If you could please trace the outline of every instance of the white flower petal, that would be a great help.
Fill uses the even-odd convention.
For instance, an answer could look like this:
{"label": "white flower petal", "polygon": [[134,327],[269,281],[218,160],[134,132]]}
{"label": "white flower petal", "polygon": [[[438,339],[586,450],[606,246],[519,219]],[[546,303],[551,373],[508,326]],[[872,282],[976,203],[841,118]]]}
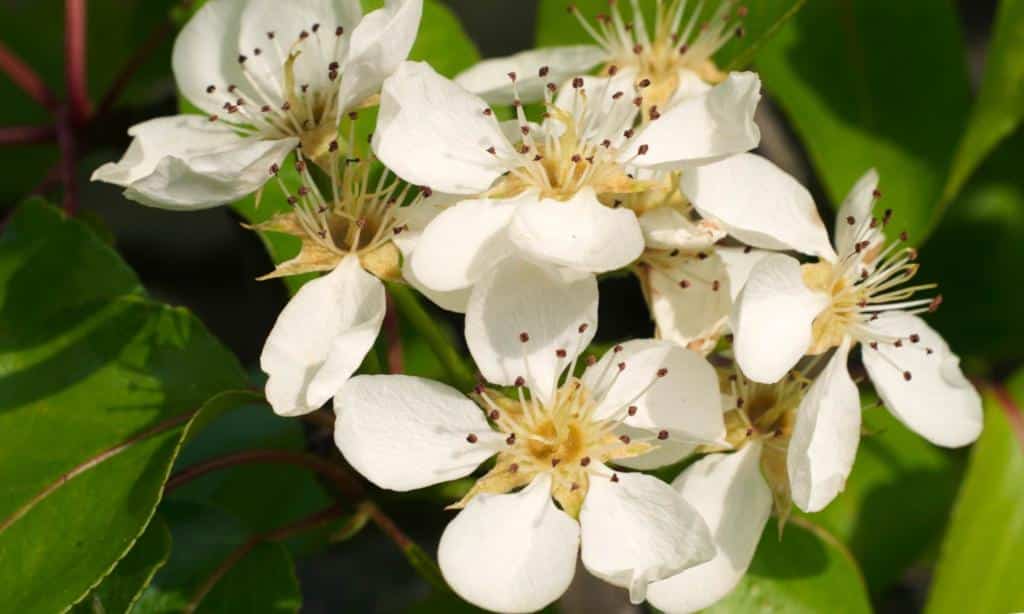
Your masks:
{"label": "white flower petal", "polygon": [[386,310],[385,290],[380,281],[363,270],[357,257],[347,256],[331,273],[305,284],[282,311],[267,339],[260,358],[261,368],[269,376],[265,395],[277,414],[287,416],[296,416],[316,410],[332,396],[357,369],[378,335]]}
{"label": "white flower petal", "polygon": [[[697,448],[697,444],[671,439],[653,442],[654,449],[638,456],[614,460],[614,464],[619,466],[642,471],[647,471],[674,464],[693,454]],[[616,429],[616,435],[626,435],[632,438],[651,439],[651,434],[650,430],[633,428],[623,424]]]}
{"label": "white flower petal", "polygon": [[281,162],[298,144],[298,139],[261,140],[241,138],[228,126],[193,114],[157,118],[134,126],[128,132],[134,139],[120,162],[104,164],[93,173],[92,179],[125,187],[125,197],[146,205],[173,210],[192,210],[212,207],[232,202],[257,190],[271,178],[270,167]]}
{"label": "white flower petal", "polygon": [[814,318],[828,305],[829,297],[823,293],[813,291],[804,284],[799,262],[790,256],[774,254],[765,258],[754,267],[734,306],[731,325],[735,335],[734,348],[736,359],[743,373],[752,380],[764,383],[774,383],[783,377],[807,351],[812,340],[812,325]]}
{"label": "white flower petal", "polygon": [[709,224],[699,224],[691,221],[679,211],[672,207],[660,206],[647,211],[638,217],[647,249],[652,249],[673,250],[671,249],[692,250],[710,249],[716,242],[724,237],[726,233]]}
{"label": "white flower petal", "polygon": [[452,194],[475,194],[485,191],[505,170],[486,149],[493,146],[501,153],[509,151],[511,147],[493,116],[484,115],[487,103],[435,72],[427,63],[405,62],[384,82],[377,125],[373,140],[373,149],[379,159],[399,176],[413,184]]}
{"label": "white flower petal", "polygon": [[523,203],[516,211],[509,226],[509,237],[524,254],[534,260],[566,267],[576,271],[600,273],[624,267],[640,256],[644,247],[643,238],[635,214],[627,208],[612,209],[601,204],[590,187],[581,190],[566,202],[546,198]]}
{"label": "white flower petal", "polygon": [[[718,381],[711,365],[698,354],[665,340],[633,340],[617,346],[584,372],[582,379],[587,388],[601,400],[595,416],[604,418],[614,415],[623,417],[627,425],[654,431],[667,430],[675,438],[689,443],[718,441],[725,435]],[[630,405],[636,408],[633,416],[627,416]],[[663,376],[657,375],[664,368]]]}
{"label": "white flower petal", "polygon": [[784,250],[790,249],[832,260],[835,256],[825,227],[819,216],[812,196],[802,185],[767,159],[753,154],[739,154],[714,163],[687,170],[682,173],[681,189],[702,216],[719,221],[734,237],[750,245],[767,249]]}
{"label": "white flower petal", "polygon": [[[284,103],[281,92],[285,80],[284,67],[291,53],[297,53],[292,65],[295,84],[309,85],[312,91],[326,91],[331,85],[328,75],[330,62],[343,60],[354,28],[363,16],[359,0],[290,0],[283,11],[280,0],[249,0],[242,14],[241,28],[232,60],[236,62],[239,55],[246,55],[245,66],[252,80],[258,84],[262,102],[278,107]],[[233,83],[239,87],[251,88],[249,80]],[[344,35],[339,39],[335,33],[337,27],[344,27]],[[272,32],[275,38],[271,41],[267,35]],[[308,36],[300,37],[304,31]]]}
{"label": "white flower petal", "polygon": [[471,286],[490,269],[516,250],[508,237],[508,227],[515,212],[522,204],[537,199],[534,195],[526,194],[517,199],[474,199],[462,201],[439,214],[424,229],[411,258],[412,272],[424,285],[434,290],[444,292],[462,289]]}
{"label": "white flower petal", "polygon": [[[517,78],[516,87],[522,103],[533,103],[543,100],[545,87],[549,83],[560,84],[571,77],[587,73],[606,58],[606,51],[594,45],[578,45],[540,48],[524,51],[510,56],[483,60],[455,77],[455,82],[470,92],[478,95],[493,105],[511,105],[516,98],[509,73],[515,73]],[[549,69],[545,76],[540,76],[539,71],[543,66]]]}
{"label": "white flower petal", "polygon": [[717,254],[717,249],[705,253],[705,258],[680,255],[671,260],[672,268],[652,267],[649,274],[649,286],[650,308],[661,338],[668,339],[684,347],[696,340],[705,340],[717,336],[725,328],[732,306],[729,276],[724,262]]}
{"label": "white flower petal", "polygon": [[[554,102],[555,106],[577,119],[577,124],[574,128],[581,140],[595,145],[606,140],[610,141],[613,147],[618,147],[625,139],[624,133],[634,125],[639,109],[625,94],[635,92],[636,70],[620,70],[614,77],[579,76],[583,83],[578,88],[572,79],[564,82],[558,92]],[[566,128],[555,116],[544,123],[555,137],[561,136]]]}
{"label": "white flower petal", "polygon": [[771,491],[761,473],[760,464],[761,445],[754,441],[733,454],[713,454],[705,457],[688,468],[673,482],[673,486],[688,503],[692,504],[709,525],[717,550],[714,559],[649,586],[648,596],[652,605],[666,613],[675,614],[695,612],[710,606],[730,593],[747,571],[771,512],[773,499]]}
{"label": "white flower petal", "polygon": [[629,588],[632,602],[639,603],[644,600],[648,583],[668,577],[688,568],[709,561],[715,555],[715,547],[707,525],[694,508],[667,484],[653,477],[637,473],[617,474],[617,481],[596,477],[591,477],[589,489],[580,513],[582,562],[591,573],[615,585]]}
{"label": "white flower petal", "polygon": [[538,611],[559,598],[567,589],[574,575],[579,545],[579,525],[552,504],[550,492],[551,480],[547,474],[541,474],[525,490],[512,494],[479,494],[449,524],[442,535],[438,552],[438,559],[443,575],[455,592],[468,602],[491,611],[514,613]]}
{"label": "white flower petal", "polygon": [[342,66],[342,80],[339,95],[339,108],[344,112],[380,90],[385,79],[397,70],[401,63],[406,60],[414,44],[420,24],[423,8],[423,0],[387,0],[385,7],[372,12],[365,16],[354,29],[349,46],[348,54]]}
{"label": "white flower petal", "polygon": [[677,71],[678,83],[674,92],[666,108],[672,107],[689,98],[702,95],[711,90],[713,86],[704,81],[699,74],[692,70],[686,68],[682,68]]}
{"label": "white flower petal", "polygon": [[[428,379],[399,375],[360,375],[349,380],[340,390],[334,403],[337,416],[334,436],[336,445],[351,465],[370,481],[382,488],[399,491],[414,490],[467,475],[496,451],[491,444],[495,436],[478,406],[454,388]],[[471,433],[478,436],[476,443],[470,443],[467,438]]]}
{"label": "white flower petal", "polygon": [[825,368],[817,377],[797,409],[796,420],[787,452],[787,466],[793,502],[803,511],[814,512],[822,510],[844,489],[847,477],[852,469],[860,438],[861,414],[859,393],[848,372],[847,365],[849,342],[845,341],[836,351]]}
{"label": "white flower petal", "polygon": [[[597,281],[593,276],[568,281],[550,268],[513,258],[497,266],[475,286],[470,298],[465,325],[466,341],[479,370],[489,382],[502,385],[513,385],[518,377],[524,378],[532,393],[546,403],[553,397],[559,375],[589,344],[596,332],[598,297]],[[558,350],[564,350],[565,357],[558,356]]]}
{"label": "white flower petal", "polygon": [[[857,232],[865,222],[871,215],[875,199],[875,192],[878,186],[879,178],[876,169],[870,169],[856,183],[844,200],[837,214],[835,229],[835,246],[840,258],[847,256],[854,251],[857,241],[869,240],[871,245],[884,238],[880,229],[873,229],[858,237]],[[850,219],[854,220],[851,225]]]}
{"label": "white flower petal", "polygon": [[[983,423],[980,395],[960,370],[958,356],[951,351],[945,340],[919,317],[904,312],[885,312],[869,325],[872,331],[888,337],[901,339],[901,347],[879,342],[877,351],[862,343],[863,362],[879,395],[891,412],[912,430],[939,446],[960,447],[973,442],[980,434]],[[905,373],[910,373],[911,380],[906,379]],[[917,342],[910,340],[916,334]]]}
{"label": "white flower petal", "polygon": [[620,156],[623,161],[632,158],[640,145],[648,145],[648,152],[630,162],[636,166],[672,169],[712,162],[734,154],[750,150],[759,144],[760,132],[753,118],[760,95],[760,81],[756,74],[748,72],[731,73],[726,80],[703,95],[687,98],[664,112],[659,119],[648,124],[637,133],[631,141],[635,146],[627,147]]}
{"label": "white flower petal", "polygon": [[731,299],[735,301],[746,283],[753,268],[772,252],[750,248],[726,247],[716,247],[716,253],[724,263],[728,274]]}
{"label": "white flower petal", "polygon": [[[242,71],[238,61],[239,51],[238,46],[242,15],[248,4],[247,0],[210,0],[204,4],[186,24],[176,38],[172,54],[172,66],[178,89],[192,104],[209,114],[223,113],[222,106],[227,100],[226,89],[230,84],[240,88],[245,97],[251,99],[252,91]],[[207,93],[207,88],[212,85],[217,89],[212,93]]]}

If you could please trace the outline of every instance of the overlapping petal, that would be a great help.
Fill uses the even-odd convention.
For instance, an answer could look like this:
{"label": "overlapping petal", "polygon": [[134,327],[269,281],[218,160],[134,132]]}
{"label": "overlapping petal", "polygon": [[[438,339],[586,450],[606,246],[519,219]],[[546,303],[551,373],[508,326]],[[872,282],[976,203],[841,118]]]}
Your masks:
{"label": "overlapping petal", "polygon": [[[727,79],[704,94],[686,98],[663,113],[657,121],[650,122],[636,133],[631,142],[638,146],[626,148],[620,158],[639,167],[676,169],[708,163],[755,148],[760,140],[760,131],[753,119],[755,110],[760,98],[760,80],[753,72],[731,73]],[[647,153],[633,159],[640,145],[647,145]]]}
{"label": "overlapping petal", "polygon": [[[407,491],[462,477],[470,473],[482,462],[494,454],[494,448],[487,445],[495,437],[481,411],[474,403],[455,389],[435,381],[401,375],[360,375],[347,382],[335,398],[336,419],[334,439],[339,449],[352,466],[376,485],[392,490]],[[476,442],[471,444],[467,438],[471,433],[477,436]]]}
{"label": "overlapping petal", "polygon": [[381,89],[384,80],[395,71],[408,56],[416,39],[423,11],[423,0],[387,0],[384,7],[368,14],[361,20],[352,33],[347,55],[343,63],[338,105],[341,112],[356,106]]}
{"label": "overlapping petal", "polygon": [[494,146],[500,153],[511,149],[495,118],[484,113],[488,106],[483,100],[436,73],[428,64],[420,62],[404,62],[383,84],[377,127],[373,139],[373,149],[379,159],[399,176],[413,184],[452,194],[477,194],[486,190],[505,170],[486,149]]}
{"label": "overlapping petal", "polygon": [[356,256],[347,256],[331,273],[305,284],[283,310],[268,337],[260,359],[261,368],[269,377],[266,386],[267,398],[276,413],[286,416],[301,415],[316,410],[334,395],[359,366],[376,339],[386,311],[385,292],[382,282],[363,270]]}
{"label": "overlapping petal", "polygon": [[624,267],[639,257],[644,247],[643,237],[635,214],[627,208],[610,208],[599,202],[592,188],[583,188],[567,201],[544,198],[524,201],[514,214],[509,225],[509,238],[525,256],[536,261],[566,267],[576,271],[598,273]]}
{"label": "overlapping petal", "polygon": [[813,199],[808,191],[794,179],[765,158],[752,154],[739,154],[714,163],[688,170],[681,175],[681,190],[704,217],[717,220],[737,239],[755,247],[778,250],[794,250],[834,261],[835,256],[824,225],[819,216]]}
{"label": "overlapping petal", "polygon": [[617,474],[615,481],[604,478],[592,479],[580,514],[582,562],[591,573],[615,585],[629,588],[631,600],[640,604],[645,598],[648,584],[710,560],[716,552],[708,526],[695,509],[668,485],[654,477],[637,473]]}
{"label": "overlapping petal", "polygon": [[[674,438],[686,443],[707,443],[719,441],[725,433],[717,378],[711,365],[698,354],[665,340],[632,340],[608,351],[598,362],[587,368],[582,377],[584,384],[601,400],[595,415],[600,418],[619,416],[627,425],[652,431],[667,430]],[[635,408],[630,416],[629,407]]]}
{"label": "overlapping petal", "polygon": [[648,597],[652,605],[669,614],[681,614],[703,610],[729,594],[747,571],[771,511],[773,498],[769,487],[761,473],[761,443],[751,442],[736,453],[709,455],[690,466],[673,482],[673,486],[687,502],[706,520],[718,551],[713,559],[650,586]]}
{"label": "overlapping petal", "polygon": [[[483,60],[456,76],[454,82],[494,105],[511,105],[516,97],[514,91],[518,90],[519,98],[524,104],[542,101],[547,83],[559,85],[571,77],[587,73],[608,55],[599,47],[591,45],[571,46],[547,47],[524,51],[510,56]],[[510,72],[516,75],[515,89],[509,76]],[[548,68],[544,75],[540,75],[540,68]]]}
{"label": "overlapping petal", "polygon": [[810,290],[804,283],[799,262],[788,255],[772,254],[755,265],[734,306],[731,323],[735,336],[735,355],[742,372],[749,378],[757,382],[774,383],[784,376],[808,350],[812,339],[812,324],[814,319],[828,304],[829,298],[826,294]]}
{"label": "overlapping petal", "polygon": [[596,332],[598,296],[597,283],[593,276],[567,280],[556,270],[513,258],[496,267],[475,286],[470,297],[465,328],[467,344],[481,373],[490,382],[502,385],[513,385],[521,376],[529,386],[530,391],[546,404],[553,398],[558,378],[568,365],[587,347]]}
{"label": "overlapping petal", "polygon": [[470,603],[492,611],[513,613],[537,611],[552,603],[566,591],[574,575],[580,538],[580,526],[551,502],[551,478],[543,473],[524,490],[511,494],[482,494],[477,496],[451,521],[441,537],[438,553],[438,561],[445,578],[455,592]]}
{"label": "overlapping petal", "polygon": [[861,414],[859,393],[847,370],[847,360],[850,343],[847,339],[836,351],[825,368],[816,378],[797,409],[795,423],[787,452],[787,467],[793,502],[805,512],[817,512],[829,504],[843,489],[853,465],[860,438]]}
{"label": "overlapping petal", "polygon": [[120,162],[104,164],[94,172],[91,178],[124,187],[127,198],[149,206],[175,210],[192,210],[212,207],[232,202],[257,190],[271,177],[269,170],[273,164],[279,164],[298,144],[298,139],[257,140],[240,137],[229,126],[194,115],[180,115],[153,119],[134,126],[128,132],[134,139]]}

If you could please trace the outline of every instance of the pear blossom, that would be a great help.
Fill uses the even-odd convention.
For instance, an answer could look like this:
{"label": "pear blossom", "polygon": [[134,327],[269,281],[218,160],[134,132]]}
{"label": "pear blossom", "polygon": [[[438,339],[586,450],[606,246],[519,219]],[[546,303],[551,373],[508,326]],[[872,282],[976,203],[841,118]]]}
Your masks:
{"label": "pear blossom", "polygon": [[422,0],[388,0],[384,7],[363,16],[359,0],[301,0],[285,3],[274,0],[210,0],[190,19],[176,39],[172,57],[174,74],[180,93],[206,116],[185,114],[148,120],[129,129],[133,141],[121,161],[104,165],[91,178],[122,186],[126,197],[146,205],[177,210],[199,209],[228,203],[258,190],[269,178],[267,171],[299,146],[310,160],[326,156],[329,145],[336,140],[340,121],[344,113],[373,102],[383,80],[408,54],[416,35],[422,10]]}
{"label": "pear blossom", "polygon": [[705,21],[700,20],[704,2],[694,5],[686,0],[657,0],[654,23],[647,22],[639,6],[639,0],[631,0],[632,19],[624,18],[617,2],[610,2],[609,14],[598,15],[594,24],[588,21],[574,4],[568,8],[596,44],[546,47],[525,51],[508,57],[485,60],[456,76],[456,83],[494,104],[510,104],[517,97],[503,76],[512,71],[526,76],[518,89],[518,97],[524,102],[535,102],[541,100],[546,80],[532,75],[537,66],[552,66],[552,72],[548,79],[559,83],[600,66],[599,74],[607,75],[613,67],[635,81],[646,79],[652,82],[644,97],[644,114],[654,107],[665,109],[689,96],[701,94],[727,78],[711,59],[714,53],[735,37],[744,35],[741,22],[748,10],[731,0],[723,0]]}
{"label": "pear blossom", "polygon": [[[276,413],[286,416],[302,415],[320,408],[357,369],[379,335],[386,309],[385,288],[381,280],[402,281],[401,251],[415,246],[415,237],[403,237],[443,208],[443,201],[422,192],[412,196],[412,187],[400,183],[386,170],[376,179],[371,179],[372,156],[361,159],[342,158],[336,141],[329,146],[330,192],[322,193],[301,153],[295,165],[301,181],[298,188],[291,193],[275,164],[271,170],[292,209],[251,227],[258,231],[282,233],[297,237],[302,243],[298,254],[261,279],[315,272],[327,273],[303,286],[281,312],[268,337],[260,359],[261,368],[268,375],[265,395]],[[400,204],[411,199],[411,204],[400,208]]]}
{"label": "pear blossom", "polygon": [[[823,509],[842,490],[853,463],[859,438],[860,415],[859,394],[844,365],[833,361],[812,382],[795,370],[774,385],[752,382],[736,369],[724,378],[723,405],[731,450],[710,453],[684,470],[671,484],[683,498],[695,506],[709,525],[717,550],[716,558],[650,585],[648,600],[659,610],[673,614],[695,612],[707,608],[730,593],[748,569],[773,508],[777,517],[780,537],[793,504],[808,513]],[[855,432],[857,437],[837,440],[833,434]],[[839,349],[845,354],[849,344]]]}
{"label": "pear blossom", "polygon": [[644,235],[645,248],[634,269],[640,280],[660,336],[705,353],[712,351],[720,336],[728,331],[728,321],[734,301],[754,265],[774,250],[791,250],[810,255],[829,255],[832,251],[825,228],[809,192],[798,182],[765,158],[744,152],[713,163],[662,175],[659,186],[646,192],[619,197],[624,206],[636,212]]}
{"label": "pear blossom", "polygon": [[[406,62],[384,83],[378,127],[372,143],[377,156],[403,180],[463,198],[427,225],[410,262],[415,278],[434,291],[450,292],[471,288],[493,265],[513,255],[556,266],[579,276],[615,270],[634,262],[644,251],[643,229],[636,215],[619,196],[644,192],[655,185],[642,174],[707,164],[756,147],[760,135],[752,116],[760,95],[760,80],[752,73],[734,73],[719,85],[662,113],[655,110],[651,120],[635,127],[647,83],[622,74],[609,78],[575,77],[559,89],[552,83],[545,88],[546,112],[541,124],[529,122],[521,105],[517,105],[517,120],[501,123],[483,100],[440,76],[426,64]],[[549,69],[542,66],[536,72],[543,77]]]}
{"label": "pear blossom", "polygon": [[[980,396],[959,368],[959,360],[939,334],[918,316],[938,308],[942,296],[919,298],[919,292],[935,288],[934,284],[909,284],[918,271],[917,251],[906,245],[907,233],[901,233],[898,241],[887,243],[882,230],[891,221],[891,209],[879,218],[872,215],[879,177],[874,169],[859,180],[841,206],[837,217],[834,255],[822,254],[818,262],[804,264],[783,253],[769,256],[754,266],[738,299],[732,318],[737,362],[746,375],[757,382],[775,382],[805,355],[825,357],[833,348],[859,344],[866,371],[885,405],[904,424],[936,445],[959,447],[976,440],[983,426]],[[828,360],[846,366],[846,353],[836,350]],[[854,437],[852,431],[836,435],[845,439]]]}
{"label": "pear blossom", "polygon": [[723,445],[725,432],[717,378],[710,364],[695,353],[663,340],[632,341],[614,347],[576,376],[577,363],[596,331],[598,294],[595,277],[566,278],[556,268],[511,258],[488,271],[471,292],[466,319],[466,340],[487,384],[479,384],[469,397],[439,382],[401,375],[357,376],[344,385],[336,397],[335,442],[348,462],[375,485],[402,492],[470,475],[485,459],[496,457],[493,466],[454,507],[460,510],[441,536],[438,559],[446,580],[458,594],[475,605],[499,612],[529,612],[543,608],[565,592],[574,574],[578,551],[587,570],[614,585],[628,588],[634,603],[643,601],[648,584],[709,560],[715,553],[705,522],[669,485],[641,473],[621,472],[615,465],[656,455],[662,443],[674,443],[692,451],[699,444]]}

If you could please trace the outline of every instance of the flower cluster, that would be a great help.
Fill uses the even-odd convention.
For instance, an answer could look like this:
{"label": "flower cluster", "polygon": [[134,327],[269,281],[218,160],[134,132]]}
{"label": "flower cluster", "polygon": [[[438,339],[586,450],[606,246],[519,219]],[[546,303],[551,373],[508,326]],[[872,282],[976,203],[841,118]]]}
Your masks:
{"label": "flower cluster", "polygon": [[[617,8],[593,22],[578,15],[595,46],[555,47],[482,62],[451,81],[426,63],[407,61],[423,9],[419,0],[392,0],[364,17],[356,0],[306,0],[283,5],[271,0],[210,0],[181,31],[173,54],[180,92],[207,116],[183,115],[140,123],[124,159],[96,170],[95,178],[125,186],[125,195],[146,205],[187,210],[223,204],[268,186],[283,191],[290,208],[254,228],[299,237],[302,250],[267,277],[322,271],[285,307],[267,340],[261,360],[269,403],[281,416],[307,414],[334,398],[337,446],[351,466],[380,488],[404,491],[478,474],[441,539],[438,556],[446,581],[466,600],[493,611],[526,612],[546,607],[567,589],[579,558],[589,572],[668,612],[695,612],[726,596],[743,576],[773,510],[782,529],[793,505],[808,512],[820,511],[844,489],[861,435],[861,399],[847,365],[855,348],[882,401],[901,422],[939,446],[963,446],[978,438],[981,426],[980,401],[944,340],[918,316],[939,307],[941,296],[920,296],[934,286],[911,283],[919,265],[904,233],[888,241],[892,212],[875,214],[878,176],[871,170],[856,184],[837,215],[833,243],[809,192],[772,162],[753,153],[761,137],[754,119],[762,85],[754,72],[721,73],[710,56],[741,30],[745,9],[725,0],[704,24],[683,0],[657,0],[655,22],[645,22],[636,0],[632,23]],[[377,338],[387,307],[383,281],[409,284],[444,309],[465,314],[465,339],[482,379],[472,391],[405,375],[354,375]],[[598,329],[598,276],[623,269],[636,276],[649,306],[657,338],[611,345],[600,358],[588,348]],[[380,105],[369,149],[355,137],[354,120],[361,108]],[[642,472],[699,455],[670,485]],[[283,166],[294,166],[298,186],[281,179]]]}

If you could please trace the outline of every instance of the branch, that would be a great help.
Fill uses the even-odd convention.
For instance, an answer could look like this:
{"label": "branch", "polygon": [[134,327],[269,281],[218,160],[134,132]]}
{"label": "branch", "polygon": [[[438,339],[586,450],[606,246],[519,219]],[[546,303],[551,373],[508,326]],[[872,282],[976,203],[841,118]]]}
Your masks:
{"label": "branch", "polygon": [[394,374],[399,374],[404,372],[404,362],[399,313],[398,314],[393,296],[389,293],[387,296],[387,307],[383,327],[386,336],[387,352],[387,362],[388,372]]}
{"label": "branch", "polygon": [[[312,470],[336,487],[339,494],[361,513],[365,513],[383,533],[397,545],[412,566],[436,587],[447,591],[446,585],[435,561],[430,557],[407,535],[397,525],[376,503],[369,499],[361,483],[344,467],[311,454],[279,450],[253,450],[220,457],[184,469],[170,478],[165,485],[164,492],[168,493],[197,478],[220,469],[251,463],[287,464]],[[276,532],[268,535],[280,535]],[[238,559],[245,555],[243,551]]]}
{"label": "branch", "polygon": [[234,466],[253,463],[286,464],[308,469],[320,475],[334,485],[344,497],[355,504],[365,499],[365,489],[352,475],[341,466],[311,454],[281,450],[251,450],[215,458],[205,462],[184,469],[170,478],[165,485],[165,492],[169,492],[197,478],[217,470]]}
{"label": "branch", "polygon": [[464,391],[471,390],[477,382],[472,370],[455,349],[448,337],[438,325],[434,317],[426,311],[414,291],[407,286],[392,283],[388,285],[388,293],[392,298],[396,307],[408,324],[420,333],[448,374],[449,378],[453,384]]}
{"label": "branch", "polygon": [[0,71],[8,75],[12,82],[40,105],[49,109],[56,108],[56,98],[37,73],[0,41]]}
{"label": "branch", "polygon": [[56,130],[54,125],[47,125],[45,126],[16,126],[0,127],[0,146],[9,145],[25,145],[42,143],[52,141],[56,135]]}
{"label": "branch", "polygon": [[72,119],[75,125],[81,125],[87,120],[91,113],[87,82],[87,46],[86,42],[87,24],[87,9],[86,0],[65,0],[65,38],[64,43],[66,88]]}
{"label": "branch", "polygon": [[265,542],[280,542],[304,531],[316,528],[342,515],[343,511],[340,505],[335,504],[316,513],[267,533],[254,536],[233,551],[211,574],[198,588],[183,610],[187,613],[194,612],[200,603],[213,589],[216,585],[230,570],[259,544]]}

